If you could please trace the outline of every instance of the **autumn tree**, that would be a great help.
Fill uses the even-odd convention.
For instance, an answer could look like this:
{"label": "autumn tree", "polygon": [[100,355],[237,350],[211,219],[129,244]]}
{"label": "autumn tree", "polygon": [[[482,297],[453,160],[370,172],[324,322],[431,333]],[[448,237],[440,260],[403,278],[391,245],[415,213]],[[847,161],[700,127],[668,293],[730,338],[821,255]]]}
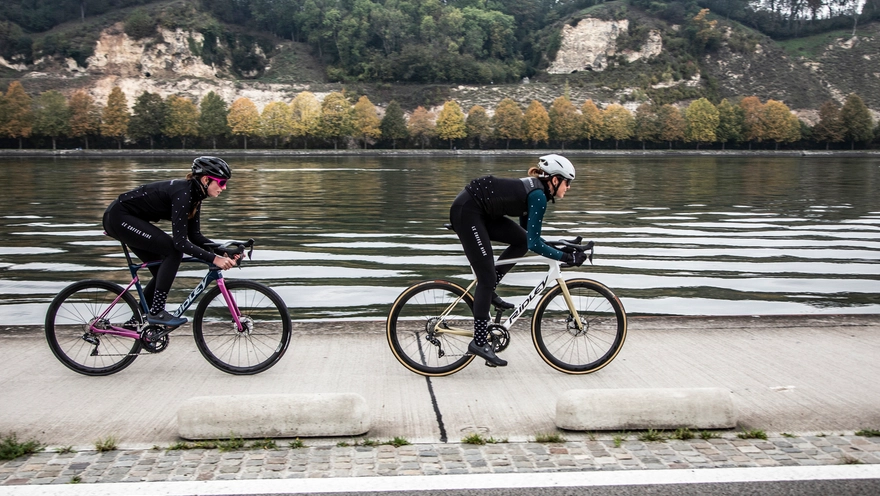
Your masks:
{"label": "autumn tree", "polygon": [[227,118],[227,122],[232,133],[243,137],[244,150],[247,150],[247,140],[248,136],[254,136],[258,134],[260,130],[260,114],[255,104],[249,99],[245,97],[240,97],[234,101],[230,108]]}
{"label": "autumn tree", "polygon": [[56,150],[56,138],[69,133],[69,126],[70,114],[67,100],[63,94],[56,90],[50,90],[40,94],[34,103],[34,121],[33,132],[36,134],[49,137],[52,142],[52,149]]}
{"label": "autumn tree", "polygon": [[325,97],[321,105],[321,116],[320,135],[326,139],[332,139],[334,144],[334,149],[338,149],[338,140],[349,136],[353,133],[352,122],[352,108],[345,96],[342,92],[332,92]]}
{"label": "autumn tree", "polygon": [[409,118],[407,124],[410,136],[415,139],[421,144],[421,148],[424,149],[426,144],[436,133],[436,129],[433,121],[434,115],[423,107],[419,105],[413,112]]}
{"label": "autumn tree", "polygon": [[764,115],[763,105],[758,97],[753,96],[741,99],[740,106],[742,110],[744,139],[749,142],[749,150],[751,150],[752,141],[756,141],[760,142],[764,137],[765,131],[763,119]]}
{"label": "autumn tree", "polygon": [[482,106],[475,105],[469,110],[466,122],[467,138],[476,140],[477,144],[477,148],[482,148],[483,142],[491,136],[492,131],[490,119],[487,112]]}
{"label": "autumn tree", "polygon": [[602,113],[592,100],[587,100],[581,107],[581,137],[588,139],[588,149],[591,149],[592,139],[603,139],[602,132]]}
{"label": "autumn tree", "polygon": [[70,111],[69,130],[69,136],[76,138],[82,138],[84,141],[84,148],[89,150],[89,144],[88,139],[89,135],[97,134],[100,130],[100,110],[91,96],[83,90],[77,90],[71,96],[68,103]]}
{"label": "autumn tree", "polygon": [[735,105],[725,98],[717,106],[719,117],[719,122],[716,134],[716,140],[722,143],[722,150],[726,148],[726,143],[731,141],[736,143],[743,140],[743,110],[739,105]]}
{"label": "autumn tree", "polygon": [[628,139],[632,136],[634,124],[634,120],[631,112],[621,105],[617,104],[611,104],[602,112],[603,122],[603,134],[608,137],[615,140],[615,150],[619,145],[619,141]]}
{"label": "autumn tree", "polygon": [[385,113],[380,123],[380,128],[381,134],[384,139],[390,139],[392,143],[392,148],[396,150],[396,141],[400,139],[405,139],[409,137],[409,132],[407,128],[406,121],[403,110],[395,100],[391,100],[386,108]]}
{"label": "autumn tree", "polygon": [[33,130],[33,120],[32,99],[25,91],[21,83],[17,81],[13,81],[8,88],[4,99],[2,124],[2,134],[11,138],[18,138],[19,142],[19,150],[23,145],[23,138],[29,137]]}
{"label": "autumn tree", "polygon": [[509,98],[504,98],[498,105],[492,118],[492,126],[495,131],[495,137],[506,140],[506,148],[509,149],[510,139],[522,139],[523,135],[523,113],[519,105],[513,100]]}
{"label": "autumn tree", "polygon": [[838,143],[844,141],[846,131],[844,127],[839,106],[834,101],[827,101],[819,108],[819,121],[813,128],[812,136],[817,142],[826,142],[826,151],[830,148],[830,143]]}
{"label": "autumn tree", "polygon": [[577,140],[581,135],[581,117],[575,105],[565,96],[560,96],[553,101],[548,112],[550,121],[549,128],[549,135],[551,139],[561,142],[561,147],[563,151],[567,142]]}
{"label": "autumn tree", "polygon": [[372,139],[378,139],[381,135],[381,128],[380,130],[381,121],[378,116],[375,105],[364,95],[359,98],[354,107],[353,114],[353,127],[356,134],[362,138],[364,149],[367,148],[368,141]]}
{"label": "autumn tree", "polygon": [[292,134],[292,120],[289,106],[283,102],[271,102],[265,106],[261,115],[261,135],[269,138],[273,138],[274,142],[274,148],[278,149],[278,141],[280,137],[288,136]]}
{"label": "autumn tree", "polygon": [[660,131],[658,136],[660,140],[668,142],[668,149],[673,149],[673,142],[683,140],[685,136],[686,123],[684,117],[678,108],[670,104],[664,104],[657,110],[658,122]]}
{"label": "autumn tree", "polygon": [[136,140],[148,138],[152,150],[154,146],[154,140],[158,138],[163,134],[166,118],[166,109],[165,102],[159,94],[144,91],[137,97],[132,110],[132,114],[129,123],[129,133],[130,137]]}
{"label": "autumn tree", "polygon": [[523,116],[523,127],[522,136],[523,140],[532,143],[535,148],[539,142],[548,142],[550,136],[549,131],[551,124],[551,118],[544,106],[538,100],[533,100],[527,108]]}
{"label": "autumn tree", "polygon": [[465,138],[467,134],[465,120],[465,116],[458,103],[452,100],[445,102],[438,116],[435,124],[438,137],[441,139],[448,140],[450,145],[450,149],[452,149],[454,140]]}
{"label": "autumn tree", "polygon": [[308,137],[318,135],[320,129],[321,117],[321,104],[312,92],[302,91],[290,102],[292,137],[302,137],[304,141],[304,148],[308,148]]}
{"label": "autumn tree", "polygon": [[190,99],[171,94],[166,100],[166,118],[163,133],[170,138],[180,137],[182,141],[182,148],[186,149],[186,141],[188,137],[197,137],[199,133],[198,120],[199,122],[199,110],[197,105]]}
{"label": "autumn tree", "polygon": [[701,142],[713,143],[716,139],[716,133],[719,123],[719,114],[717,109],[710,101],[705,98],[701,98],[691,102],[685,110],[685,119],[686,123],[685,134],[685,140],[689,142],[696,142],[698,150]]}
{"label": "autumn tree", "polygon": [[860,97],[852,92],[846,99],[843,107],[841,111],[841,118],[845,132],[845,136],[851,143],[851,149],[854,149],[855,142],[868,141],[873,140],[873,123],[871,115],[869,111]]}
{"label": "autumn tree", "polygon": [[777,151],[780,142],[793,142],[800,139],[800,124],[797,118],[784,103],[774,100],[768,100],[764,107],[764,114],[763,119],[765,130],[765,139],[774,141]]}
{"label": "autumn tree", "polygon": [[652,104],[646,102],[639,105],[636,110],[634,117],[634,127],[633,138],[641,142],[644,151],[646,141],[655,141],[659,139],[660,132],[657,115]]}
{"label": "autumn tree", "polygon": [[102,117],[101,131],[103,135],[116,139],[119,149],[121,149],[122,142],[128,132],[130,116],[126,96],[118,86],[114,86],[108,97],[107,103],[103,110]]}
{"label": "autumn tree", "polygon": [[212,148],[216,150],[216,145],[217,137],[229,134],[230,130],[228,123],[228,115],[229,111],[225,102],[222,98],[213,91],[209,91],[202,99],[200,103],[199,124],[199,135],[207,138],[211,138],[212,142]]}

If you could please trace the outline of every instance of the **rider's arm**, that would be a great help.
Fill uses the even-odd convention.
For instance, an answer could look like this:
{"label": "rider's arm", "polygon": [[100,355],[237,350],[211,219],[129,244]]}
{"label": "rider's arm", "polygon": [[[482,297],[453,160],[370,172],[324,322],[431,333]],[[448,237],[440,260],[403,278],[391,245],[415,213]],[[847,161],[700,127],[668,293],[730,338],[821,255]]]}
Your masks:
{"label": "rider's arm", "polygon": [[199,247],[207,249],[208,244],[212,243],[212,240],[204,236],[200,231],[200,210],[201,206],[199,205],[195,214],[188,222],[187,231],[189,240]]}
{"label": "rider's arm", "polygon": [[[189,227],[190,223],[188,217],[191,206],[191,198],[189,190],[179,192],[173,196],[171,212],[172,236],[175,248],[187,254],[202,260],[208,263],[214,263],[215,254],[208,251],[192,243],[189,238]],[[203,237],[199,232],[197,235]]]}
{"label": "rider's arm", "polygon": [[547,200],[543,190],[534,190],[528,195],[527,221],[525,226],[527,233],[528,249],[540,255],[556,260],[562,260],[565,253],[546,244],[541,237],[543,219],[547,206]]}

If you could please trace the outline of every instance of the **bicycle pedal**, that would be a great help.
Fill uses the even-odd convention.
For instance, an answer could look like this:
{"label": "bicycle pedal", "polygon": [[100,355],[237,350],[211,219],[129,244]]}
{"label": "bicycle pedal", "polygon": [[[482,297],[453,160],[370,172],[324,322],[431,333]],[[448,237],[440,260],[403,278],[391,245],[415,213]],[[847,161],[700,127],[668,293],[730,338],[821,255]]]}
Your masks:
{"label": "bicycle pedal", "polygon": [[486,359],[485,364],[486,366],[492,368],[497,368],[497,365],[494,364],[487,360]]}

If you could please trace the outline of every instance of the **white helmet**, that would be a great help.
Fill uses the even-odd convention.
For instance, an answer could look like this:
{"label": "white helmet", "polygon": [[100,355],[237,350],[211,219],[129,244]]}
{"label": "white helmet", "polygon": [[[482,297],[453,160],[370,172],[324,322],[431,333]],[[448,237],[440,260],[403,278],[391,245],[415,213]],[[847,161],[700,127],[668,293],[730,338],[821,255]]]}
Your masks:
{"label": "white helmet", "polygon": [[538,167],[549,176],[559,175],[566,179],[571,180],[575,179],[575,170],[571,162],[565,157],[555,154],[551,154],[539,157]]}

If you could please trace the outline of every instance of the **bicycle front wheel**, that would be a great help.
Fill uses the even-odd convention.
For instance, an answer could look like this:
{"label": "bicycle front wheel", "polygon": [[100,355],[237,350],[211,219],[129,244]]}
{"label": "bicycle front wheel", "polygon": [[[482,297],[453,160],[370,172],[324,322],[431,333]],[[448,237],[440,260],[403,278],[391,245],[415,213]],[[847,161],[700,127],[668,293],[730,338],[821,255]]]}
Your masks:
{"label": "bicycle front wheel", "polygon": [[[117,284],[100,280],[86,280],[72,284],[60,292],[53,300],[48,310],[45,323],[45,332],[49,346],[56,358],[73,371],[86,375],[95,376],[110,375],[127,367],[136,359],[141,347],[140,340],[92,331],[92,325],[98,328],[107,328],[111,325],[120,326],[131,317],[140,315],[138,304],[134,297]],[[111,304],[121,295],[121,299],[111,309]]]}
{"label": "bicycle front wheel", "polygon": [[201,300],[195,312],[193,322],[193,334],[198,349],[207,361],[222,371],[237,375],[248,375],[260,373],[272,367],[284,355],[290,342],[291,326],[288,310],[285,303],[273,290],[262,284],[246,280],[224,280],[225,286],[241,313],[242,330],[237,327],[223,294],[218,286],[212,287]]}
{"label": "bicycle front wheel", "polygon": [[475,358],[466,351],[472,338],[473,326],[473,298],[461,287],[448,281],[426,281],[407,288],[393,304],[386,323],[386,333],[389,344],[397,360],[411,371],[424,376],[446,376],[461,370]]}
{"label": "bicycle front wheel", "polygon": [[565,282],[582,326],[579,330],[567,304],[561,287],[557,286],[548,291],[538,304],[534,313],[532,325],[532,338],[538,353],[545,362],[560,371],[573,374],[587,374],[601,369],[613,360],[622,348],[626,335],[627,327],[625,311],[620,301],[610,289],[598,282],[587,279],[573,279]]}

